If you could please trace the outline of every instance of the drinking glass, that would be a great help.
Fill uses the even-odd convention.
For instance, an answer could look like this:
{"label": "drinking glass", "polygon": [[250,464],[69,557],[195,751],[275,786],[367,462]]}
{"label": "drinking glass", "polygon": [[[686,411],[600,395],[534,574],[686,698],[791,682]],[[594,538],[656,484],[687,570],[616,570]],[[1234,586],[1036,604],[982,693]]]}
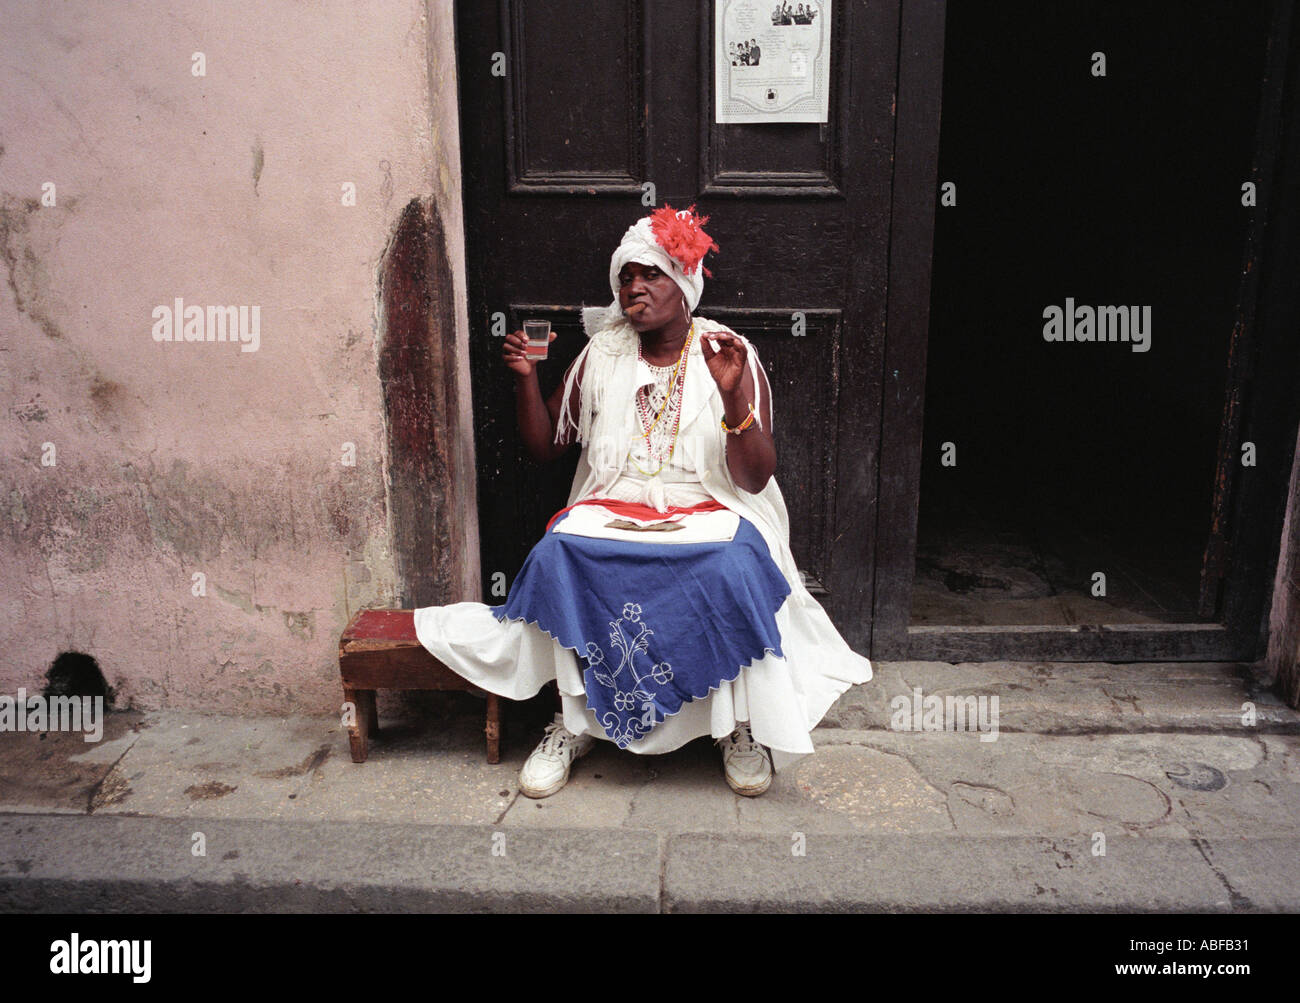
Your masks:
{"label": "drinking glass", "polygon": [[546,320],[526,320],[523,325],[527,341],[526,358],[531,361],[547,360],[551,329],[551,322]]}

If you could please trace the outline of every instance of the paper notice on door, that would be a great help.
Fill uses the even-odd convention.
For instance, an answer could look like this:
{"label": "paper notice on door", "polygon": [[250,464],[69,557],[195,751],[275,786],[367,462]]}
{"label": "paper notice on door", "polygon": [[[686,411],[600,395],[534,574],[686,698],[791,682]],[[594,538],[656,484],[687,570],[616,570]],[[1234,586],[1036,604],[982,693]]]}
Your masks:
{"label": "paper notice on door", "polygon": [[809,0],[797,4],[780,0],[715,0],[715,73],[716,121],[722,123],[797,122],[825,123],[828,119],[830,76],[830,25],[832,0]]}

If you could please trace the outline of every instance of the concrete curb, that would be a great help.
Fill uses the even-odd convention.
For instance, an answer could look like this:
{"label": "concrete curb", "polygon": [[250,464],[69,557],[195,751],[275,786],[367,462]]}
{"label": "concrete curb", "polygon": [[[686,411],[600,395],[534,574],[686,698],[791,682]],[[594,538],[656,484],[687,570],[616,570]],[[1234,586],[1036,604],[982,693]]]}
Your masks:
{"label": "concrete curb", "polygon": [[[658,911],[660,846],[657,834],[631,830],[503,830],[488,826],[431,826],[338,822],[295,822],[107,816],[0,815],[0,912],[649,912]],[[207,856],[192,855],[195,832],[203,833]]]}
{"label": "concrete curb", "polygon": [[[1194,839],[1111,838],[1105,856],[1092,856],[1090,840],[1015,836],[843,835],[772,836],[690,833],[668,837],[637,829],[545,829],[339,822],[296,822],[43,814],[0,816],[0,911],[100,913],[235,912],[860,912],[1300,912],[1300,838]],[[206,857],[191,854],[196,831],[206,840]]]}
{"label": "concrete curb", "polygon": [[1295,865],[1300,839],[1223,840],[1109,838],[1105,856],[1093,856],[1091,840],[1081,837],[899,835],[875,836],[809,834],[805,841],[805,857],[794,855],[794,838],[681,835],[668,841],[663,908],[670,912],[758,912],[1151,913],[1296,911],[1300,906],[1300,876]]}

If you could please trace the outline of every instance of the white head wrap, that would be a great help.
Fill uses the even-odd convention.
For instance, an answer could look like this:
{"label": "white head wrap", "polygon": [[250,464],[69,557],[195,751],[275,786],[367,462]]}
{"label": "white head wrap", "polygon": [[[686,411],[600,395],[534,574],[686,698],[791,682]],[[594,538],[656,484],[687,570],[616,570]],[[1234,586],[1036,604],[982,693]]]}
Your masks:
{"label": "white head wrap", "polygon": [[[614,299],[608,307],[583,308],[583,325],[588,335],[625,320],[619,300],[619,274],[625,264],[632,262],[654,265],[674,280],[685,296],[688,309],[694,312],[701,298],[703,290],[703,265],[697,265],[693,274],[687,275],[679,262],[668,254],[655,238],[650,216],[645,216],[628,228],[611,258],[609,277]],[[676,215],[685,219],[689,214],[689,210],[679,210]]]}
{"label": "white head wrap", "polygon": [[[649,215],[639,220],[626,231],[619,245],[612,255],[610,269],[610,285],[617,304],[620,289],[619,274],[625,264],[632,262],[656,266],[675,281],[686,296],[688,309],[694,311],[702,295],[703,287],[702,267],[697,266],[693,275],[686,275],[681,265],[666,252],[655,239]],[[678,215],[686,215],[684,210]]]}

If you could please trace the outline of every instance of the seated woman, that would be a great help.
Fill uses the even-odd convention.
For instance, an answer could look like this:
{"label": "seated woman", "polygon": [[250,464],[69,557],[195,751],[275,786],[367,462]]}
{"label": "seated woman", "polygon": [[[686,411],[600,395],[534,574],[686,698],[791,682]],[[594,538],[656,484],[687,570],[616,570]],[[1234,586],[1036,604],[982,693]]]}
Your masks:
{"label": "seated woman", "polygon": [[803,584],[789,546],[788,513],[776,481],[770,386],[752,344],[726,326],[692,314],[703,291],[703,254],[718,249],[691,209],[677,212],[666,206],[628,228],[610,263],[611,306],[584,310],[585,346],[548,402],[543,400],[522,331],[507,336],[502,356],[515,377],[520,434],[533,458],[546,463],[580,442],[582,449],[567,506],[554,516],[499,607],[469,602],[415,610],[416,636],[443,663],[486,691],[524,700],[555,679],[561,708],[520,772],[520,791],[529,797],[547,797],[565,785],[573,762],[601,738],[639,755],[667,753],[698,737],[711,736],[722,746],[723,772],[733,791],[753,797],[768,790],[773,774],[814,751],[809,734],[840,693],[873,677],[869,660],[851,650]]}

